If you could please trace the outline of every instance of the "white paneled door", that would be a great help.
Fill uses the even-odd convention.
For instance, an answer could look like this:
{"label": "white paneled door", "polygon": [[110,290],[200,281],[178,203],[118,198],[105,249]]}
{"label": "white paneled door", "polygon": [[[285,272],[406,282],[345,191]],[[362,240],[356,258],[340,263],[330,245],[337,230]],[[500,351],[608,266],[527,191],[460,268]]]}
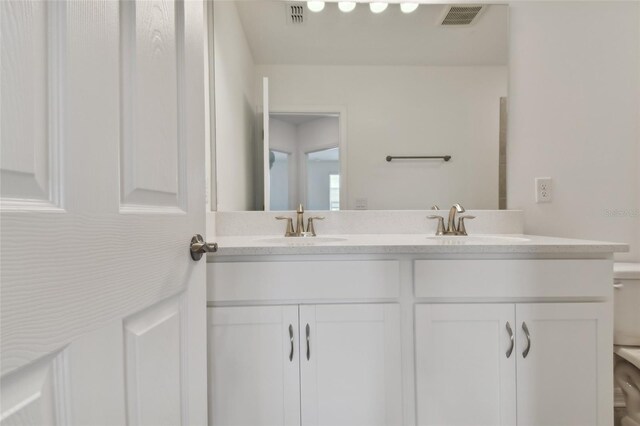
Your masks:
{"label": "white paneled door", "polygon": [[188,250],[190,238],[205,228],[203,12],[202,1],[159,0],[131,1],[93,0],[85,1],[0,1],[1,31],[1,278],[1,424],[152,425],[206,424],[206,330],[205,263],[191,260]]}

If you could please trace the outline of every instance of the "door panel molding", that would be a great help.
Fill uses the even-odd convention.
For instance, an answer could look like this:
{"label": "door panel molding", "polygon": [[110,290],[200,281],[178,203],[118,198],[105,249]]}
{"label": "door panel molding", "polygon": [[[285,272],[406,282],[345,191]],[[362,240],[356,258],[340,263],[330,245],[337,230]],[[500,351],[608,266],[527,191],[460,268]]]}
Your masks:
{"label": "door panel molding", "polygon": [[132,425],[159,424],[188,424],[185,419],[186,409],[186,397],[184,383],[186,379],[185,341],[186,327],[184,318],[185,304],[184,292],[123,320],[127,401],[128,423]]}
{"label": "door panel molding", "polygon": [[0,413],[0,420],[3,425],[40,424],[62,425],[69,424],[69,379],[67,363],[66,348],[52,355],[41,358],[3,377],[0,390],[2,413]]}
{"label": "door panel molding", "polygon": [[121,172],[121,212],[132,213],[175,213],[184,212],[186,208],[185,191],[186,166],[183,110],[185,82],[184,39],[184,3],[180,0],[174,2],[158,1],[122,2],[120,7],[121,119]]}
{"label": "door panel molding", "polygon": [[2,210],[58,210],[62,208],[61,174],[62,170],[60,148],[62,137],[64,72],[66,21],[65,17],[66,7],[64,2],[53,2],[37,1],[33,2],[7,1],[1,3],[2,39],[1,59],[3,66],[1,79],[2,103],[2,143],[0,171]]}

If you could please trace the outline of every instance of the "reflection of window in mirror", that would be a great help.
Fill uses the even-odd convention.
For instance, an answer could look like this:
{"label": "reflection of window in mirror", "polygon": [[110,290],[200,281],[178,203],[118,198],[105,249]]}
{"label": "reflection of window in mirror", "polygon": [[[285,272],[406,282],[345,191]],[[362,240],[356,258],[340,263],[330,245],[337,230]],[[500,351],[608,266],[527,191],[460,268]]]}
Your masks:
{"label": "reflection of window in mirror", "polygon": [[340,210],[340,174],[329,174],[329,211],[336,211]]}

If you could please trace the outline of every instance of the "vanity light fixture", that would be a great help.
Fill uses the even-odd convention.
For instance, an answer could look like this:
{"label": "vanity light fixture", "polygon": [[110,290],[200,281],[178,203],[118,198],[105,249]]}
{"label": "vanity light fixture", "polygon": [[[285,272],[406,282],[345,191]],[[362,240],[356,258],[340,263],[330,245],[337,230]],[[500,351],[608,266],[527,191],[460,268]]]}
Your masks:
{"label": "vanity light fixture", "polygon": [[416,2],[404,2],[400,4],[400,8],[402,12],[406,14],[414,12],[418,7],[420,5]]}
{"label": "vanity light fixture", "polygon": [[323,10],[325,6],[325,1],[311,0],[307,2],[307,6],[310,11],[315,12],[319,12]]}
{"label": "vanity light fixture", "polygon": [[388,5],[386,2],[375,1],[368,4],[372,13],[376,13],[377,14],[382,12],[387,9]]}
{"label": "vanity light fixture", "polygon": [[339,3],[338,1],[338,6],[339,10],[345,13],[346,13],[350,12],[354,10],[356,6],[356,2],[354,1],[340,1]]}

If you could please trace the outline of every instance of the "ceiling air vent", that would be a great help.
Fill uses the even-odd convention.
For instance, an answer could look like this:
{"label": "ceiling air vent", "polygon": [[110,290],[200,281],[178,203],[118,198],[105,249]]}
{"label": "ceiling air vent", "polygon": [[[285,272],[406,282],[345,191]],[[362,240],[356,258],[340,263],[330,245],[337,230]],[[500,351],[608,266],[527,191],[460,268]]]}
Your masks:
{"label": "ceiling air vent", "polygon": [[448,7],[441,22],[441,25],[448,26],[458,26],[471,25],[477,18],[485,7],[482,5],[455,5]]}
{"label": "ceiling air vent", "polygon": [[305,8],[304,3],[286,3],[287,24],[299,25],[304,23],[305,19]]}

